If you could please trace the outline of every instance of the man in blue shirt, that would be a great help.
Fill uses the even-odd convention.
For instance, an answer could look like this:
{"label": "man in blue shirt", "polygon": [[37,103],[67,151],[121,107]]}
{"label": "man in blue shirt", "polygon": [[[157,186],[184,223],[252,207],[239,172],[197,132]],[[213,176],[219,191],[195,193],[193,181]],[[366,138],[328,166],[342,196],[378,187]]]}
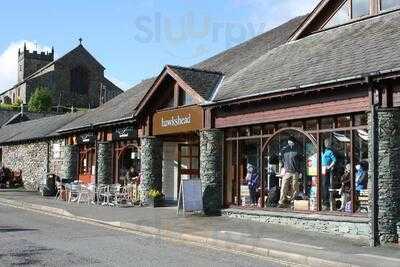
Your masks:
{"label": "man in blue shirt", "polygon": [[323,153],[321,161],[322,165],[322,202],[323,210],[328,210],[330,206],[330,191],[329,191],[333,178],[333,169],[336,163],[336,157],[331,147],[331,142],[328,138],[324,141],[325,149]]}

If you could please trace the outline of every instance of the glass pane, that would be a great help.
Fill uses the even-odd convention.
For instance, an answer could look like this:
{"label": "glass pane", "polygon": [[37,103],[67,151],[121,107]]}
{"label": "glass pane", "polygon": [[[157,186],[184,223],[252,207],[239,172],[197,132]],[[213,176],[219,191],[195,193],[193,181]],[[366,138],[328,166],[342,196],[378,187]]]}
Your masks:
{"label": "glass pane", "polygon": [[282,129],[287,128],[289,127],[289,123],[279,123],[278,125],[278,129]]}
{"label": "glass pane", "polygon": [[189,150],[189,146],[181,146],[181,156],[188,156],[190,155],[189,152],[190,154]]}
{"label": "glass pane", "polygon": [[181,169],[187,169],[185,170],[189,169],[190,160],[187,158],[182,158],[181,161]]}
{"label": "glass pane", "polygon": [[352,14],[353,18],[359,18],[357,17],[365,16],[370,14],[369,9],[369,1],[371,0],[353,0],[352,5]]}
{"label": "glass pane", "polygon": [[312,130],[316,130],[317,128],[317,120],[308,120],[307,122],[306,120],[305,130],[310,131]]}
{"label": "glass pane", "polygon": [[395,7],[399,7],[400,5],[400,0],[381,0],[381,10],[385,10],[395,8]]}
{"label": "glass pane", "polygon": [[296,121],[291,123],[291,127],[298,128],[303,128],[303,122],[301,121]]}
{"label": "glass pane", "polygon": [[368,132],[363,130],[354,131],[354,167],[354,177],[356,196],[356,212],[368,213],[368,171],[369,167],[368,156]]}
{"label": "glass pane", "polygon": [[367,114],[358,114],[354,116],[354,125],[357,126],[364,126],[368,125],[367,116]]}
{"label": "glass pane", "polygon": [[240,156],[239,168],[240,190],[240,201],[243,206],[260,206],[260,200],[261,191],[260,160],[261,156],[260,147],[260,139],[250,140],[241,141],[240,143],[239,158]]}
{"label": "glass pane", "polygon": [[264,126],[263,131],[264,134],[273,134],[275,130],[275,126],[272,124],[268,124]]}
{"label": "glass pane", "polygon": [[265,152],[266,157],[264,157],[266,166],[267,202],[267,207],[274,207],[278,206],[282,208],[293,208],[297,210],[308,211],[317,209],[317,203],[316,199],[317,195],[317,150],[315,146],[309,138],[300,132],[292,130],[287,130],[276,136],[271,140]]}
{"label": "glass pane", "polygon": [[321,197],[322,205],[324,210],[338,210],[351,212],[352,210],[350,199],[352,194],[351,190],[350,181],[351,181],[349,176],[351,168],[350,163],[351,151],[350,144],[350,131],[334,132],[322,134],[321,137],[322,142],[321,147],[322,154],[321,157],[322,172],[321,183]]}
{"label": "glass pane", "polygon": [[249,127],[243,127],[239,129],[239,136],[250,136],[251,132]]}
{"label": "glass pane", "polygon": [[339,128],[341,128],[350,127],[351,117],[349,116],[343,116],[345,117],[340,117],[337,119],[338,127]]}
{"label": "glass pane", "polygon": [[197,146],[192,146],[192,156],[198,156],[199,151],[199,147]]}
{"label": "glass pane", "polygon": [[191,169],[193,169],[198,170],[199,168],[199,162],[198,158],[192,158],[192,164]]}
{"label": "glass pane", "polygon": [[252,128],[252,135],[261,135],[261,126],[255,126],[253,127]]}
{"label": "glass pane", "polygon": [[332,118],[324,118],[322,119],[321,120],[321,129],[329,129],[334,128],[334,119]]}
{"label": "glass pane", "polygon": [[328,28],[345,23],[351,20],[350,11],[350,1],[346,1],[345,3],[330,20],[324,27],[324,28]]}

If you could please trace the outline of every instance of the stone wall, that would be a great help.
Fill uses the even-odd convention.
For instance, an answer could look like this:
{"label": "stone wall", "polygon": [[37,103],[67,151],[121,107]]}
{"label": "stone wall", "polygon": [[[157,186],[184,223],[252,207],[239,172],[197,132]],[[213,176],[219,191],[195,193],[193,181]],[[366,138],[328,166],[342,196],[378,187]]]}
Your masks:
{"label": "stone wall", "polygon": [[258,222],[271,224],[286,225],[298,228],[303,230],[324,233],[359,239],[367,242],[369,235],[369,231],[368,218],[349,217],[341,216],[335,216],[311,214],[290,213],[267,211],[259,211],[255,210],[249,211],[238,209],[227,209],[222,211],[222,215],[226,217],[240,219],[250,220]]}
{"label": "stone wall", "polygon": [[223,194],[222,190],[223,178],[223,165],[222,161],[224,136],[222,130],[204,130],[200,132],[200,178],[202,183],[203,199],[203,207],[205,214],[209,215],[218,214],[222,206],[222,201]]}
{"label": "stone wall", "polygon": [[57,165],[61,163],[59,176],[62,178],[67,179],[71,179],[75,180],[78,178],[77,175],[77,168],[78,164],[79,152],[78,146],[74,145],[64,145],[62,149],[62,159],[58,161],[57,160],[58,164],[54,162],[54,166],[59,166]]}
{"label": "stone wall", "polygon": [[[377,199],[378,219],[378,237],[381,244],[398,242],[397,224],[400,220],[400,144],[400,109],[396,108],[390,109],[379,109],[376,111],[377,135],[376,140],[371,140],[369,145],[371,149],[374,141],[377,149],[377,168],[376,172],[378,176],[378,183],[377,187],[378,191]],[[372,152],[370,149],[370,162],[373,163]],[[370,171],[370,177],[373,178],[373,173]],[[370,207],[374,204],[371,202]]]}
{"label": "stone wall", "polygon": [[14,171],[18,170],[22,170],[22,175],[24,186],[27,190],[37,191],[40,179],[47,173],[48,167],[48,144],[45,142],[37,142],[35,143],[23,144],[19,145],[5,146],[2,147],[3,159],[3,163],[5,167],[9,168]]}
{"label": "stone wall", "polygon": [[161,140],[154,137],[145,137],[141,139],[141,164],[142,180],[140,184],[140,198],[141,202],[145,204],[148,202],[148,198],[147,194],[152,188],[161,192],[162,190],[162,165],[163,145]]}
{"label": "stone wall", "polygon": [[109,142],[99,142],[98,144],[97,155],[97,183],[100,184],[111,184],[112,182],[112,144]]}

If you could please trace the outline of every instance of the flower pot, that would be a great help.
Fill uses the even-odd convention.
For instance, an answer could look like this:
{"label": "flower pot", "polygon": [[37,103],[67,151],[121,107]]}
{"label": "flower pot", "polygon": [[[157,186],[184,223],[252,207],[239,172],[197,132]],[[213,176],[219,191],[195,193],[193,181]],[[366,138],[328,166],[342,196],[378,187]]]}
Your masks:
{"label": "flower pot", "polygon": [[162,197],[157,197],[159,198],[149,198],[149,204],[148,202],[149,206],[156,208],[154,207],[163,207],[164,201]]}

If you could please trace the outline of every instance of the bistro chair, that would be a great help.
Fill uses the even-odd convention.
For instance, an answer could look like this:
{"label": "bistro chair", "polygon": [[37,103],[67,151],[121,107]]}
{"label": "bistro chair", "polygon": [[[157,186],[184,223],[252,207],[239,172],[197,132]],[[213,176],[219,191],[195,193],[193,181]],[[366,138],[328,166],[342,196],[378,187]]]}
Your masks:
{"label": "bistro chair", "polygon": [[98,188],[98,192],[97,194],[98,198],[98,202],[101,201],[101,205],[105,206],[106,205],[111,205],[111,199],[112,195],[110,193],[109,186],[107,185],[103,185]]}
{"label": "bistro chair", "polygon": [[92,184],[87,186],[86,185],[82,185],[80,186],[80,190],[78,198],[78,204],[82,202],[86,202],[88,204],[93,204],[95,199],[95,185]]}

